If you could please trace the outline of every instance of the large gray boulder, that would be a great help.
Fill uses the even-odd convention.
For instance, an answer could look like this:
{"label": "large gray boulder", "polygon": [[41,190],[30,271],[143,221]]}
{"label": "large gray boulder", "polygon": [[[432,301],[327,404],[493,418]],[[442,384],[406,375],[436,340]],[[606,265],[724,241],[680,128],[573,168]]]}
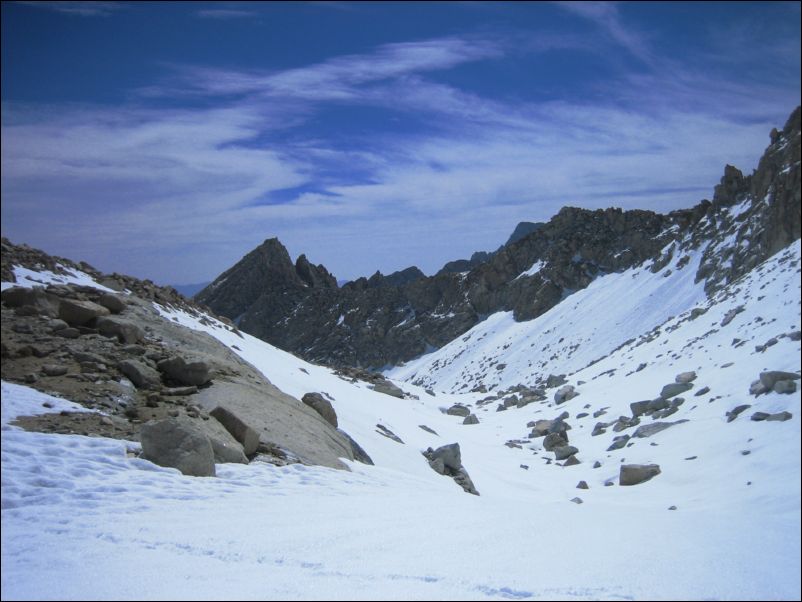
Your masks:
{"label": "large gray boulder", "polygon": [[160,376],[158,372],[146,364],[137,360],[129,359],[120,361],[118,365],[120,370],[137,388],[144,389],[159,389],[161,386]]}
{"label": "large gray boulder", "polygon": [[211,443],[214,455],[215,463],[239,463],[246,464],[250,462],[244,453],[243,447],[226,429],[221,423],[212,417],[205,420],[200,418],[186,418],[196,427],[205,434]]}
{"label": "large gray boulder", "polygon": [[132,321],[117,317],[107,316],[97,318],[95,325],[101,335],[111,338],[117,338],[120,343],[125,344],[134,344],[145,340],[145,333],[139,325]]}
{"label": "large gray boulder", "polygon": [[665,400],[685,392],[692,388],[693,388],[693,384],[689,382],[684,383],[672,383],[664,386],[661,391],[660,398]]}
{"label": "large gray boulder", "polygon": [[111,293],[103,293],[98,300],[98,303],[109,310],[112,314],[118,314],[125,310],[126,304],[122,297]]}
{"label": "large gray boulder", "polygon": [[389,381],[382,381],[377,383],[372,387],[374,391],[399,398],[404,398],[404,391]]}
{"label": "large gray boulder", "polygon": [[158,369],[166,375],[173,381],[181,385],[188,386],[192,385],[199,386],[206,384],[209,380],[210,365],[206,362],[201,360],[192,360],[188,361],[178,355],[161,361],[157,364]]}
{"label": "large gray boulder", "polygon": [[206,435],[191,423],[187,421],[173,418],[144,424],[141,429],[140,436],[144,458],[161,466],[176,468],[185,475],[192,476],[215,476],[214,453],[210,442]]}
{"label": "large gray boulder", "polygon": [[659,465],[655,464],[625,464],[620,467],[619,484],[622,486],[630,486],[640,484],[649,480],[661,472]]}
{"label": "large gray boulder", "polygon": [[302,402],[313,409],[325,419],[330,424],[337,429],[338,426],[338,422],[336,413],[331,403],[319,393],[315,392],[311,392],[305,394],[302,398]]}
{"label": "large gray boulder", "polygon": [[257,449],[259,445],[259,434],[255,429],[251,427],[233,411],[228,408],[222,406],[218,406],[210,412],[210,415],[220,422],[225,428],[243,447],[243,452],[247,455],[253,454]]}
{"label": "large gray boulder", "polygon": [[479,420],[477,416],[474,414],[470,414],[469,416],[465,417],[464,421],[463,419],[463,424],[468,425],[479,424]]}
{"label": "large gray boulder", "polygon": [[71,326],[84,326],[94,319],[103,316],[109,315],[109,310],[101,305],[88,301],[65,298],[60,300],[58,317],[66,322]]}
{"label": "large gray boulder", "polygon": [[569,400],[579,395],[579,393],[575,391],[574,385],[564,385],[555,393],[554,398],[555,403],[560,404]]}
{"label": "large gray boulder", "polygon": [[544,439],[542,444],[544,449],[547,451],[552,451],[557,448],[567,445],[568,441],[565,433],[560,433],[552,432],[547,435]]}
{"label": "large gray boulder", "polygon": [[433,461],[438,459],[442,460],[444,466],[456,471],[460,469],[462,465],[461,460],[461,453],[459,443],[451,443],[453,444],[448,444],[431,451],[431,460]]}
{"label": "large gray boulder", "polygon": [[776,371],[767,371],[760,374],[760,381],[768,392],[772,390],[777,382],[791,380],[791,381],[800,379],[800,375],[792,372]]}
{"label": "large gray boulder", "polygon": [[555,459],[558,461],[566,459],[575,454],[579,451],[576,447],[568,445],[564,446],[561,446],[553,449],[555,455]]}
{"label": "large gray boulder", "polygon": [[449,476],[468,493],[475,495],[479,494],[466,470],[461,463],[461,455],[460,448],[458,443],[452,443],[435,449],[429,448],[422,453],[428,461],[431,468],[442,475]]}
{"label": "large gray boulder", "polygon": [[446,412],[448,415],[452,415],[461,417],[465,417],[469,416],[471,412],[469,408],[461,404],[455,404],[448,408]]}

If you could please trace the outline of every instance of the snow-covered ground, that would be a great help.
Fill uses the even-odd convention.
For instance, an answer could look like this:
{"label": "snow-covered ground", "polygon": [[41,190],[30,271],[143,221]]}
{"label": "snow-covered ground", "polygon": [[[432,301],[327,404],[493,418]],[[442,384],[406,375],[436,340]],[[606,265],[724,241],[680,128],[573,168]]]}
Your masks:
{"label": "snow-covered ground", "polygon": [[[749,396],[749,385],[764,370],[800,371],[800,342],[786,335],[800,328],[800,241],[709,302],[692,283],[694,264],[670,274],[612,275],[594,281],[595,296],[580,291],[539,319],[525,324],[527,348],[520,352],[517,337],[498,361],[507,362],[502,385],[524,382],[537,372],[543,345],[584,344],[548,362],[548,371],[567,373],[581,395],[558,406],[550,401],[496,413],[496,402],[478,405],[484,394],[426,393],[419,386],[398,382],[420,399],[397,399],[348,381],[248,336],[169,308],[159,308],[167,319],[212,334],[264,373],[277,387],[296,397],[313,390],[330,394],[342,428],[361,444],[377,465],[349,464],[351,472],[297,465],[277,467],[264,463],[217,465],[218,478],[190,478],[127,454],[137,443],[106,439],[24,432],[7,424],[15,416],[41,411],[46,395],[17,385],[3,384],[2,479],[2,599],[800,599],[800,394]],[[689,420],[622,449],[606,452],[616,432],[590,436],[595,423],[630,414],[629,402],[657,397],[662,387],[686,369],[699,374],[679,411],[667,420]],[[556,416],[569,411],[570,443],[579,449],[577,466],[559,467],[541,447],[542,439],[527,440],[527,421]],[[430,470],[420,451],[459,441],[463,462],[482,496],[466,495],[453,481]],[[623,463],[658,463],[663,473],[636,487],[617,486],[618,467]],[[515,323],[490,333],[491,317],[470,334],[502,348]],[[440,410],[458,401],[470,405],[482,422],[470,426]],[[748,417],[755,411],[793,413],[786,422],[752,422]],[[490,348],[461,348],[463,366],[477,365]],[[724,413],[744,402],[753,406],[729,424]],[[654,301],[636,306],[646,315],[630,315],[629,295]],[[640,292],[627,294],[617,279],[638,279]],[[649,338],[629,322],[661,326]],[[378,433],[378,423],[396,433],[403,445]],[[609,313],[600,313],[602,305],[585,307],[607,293]],[[744,306],[726,326],[720,325],[728,311]],[[708,310],[691,321],[689,311],[695,304]],[[503,445],[511,438],[524,441],[519,449]],[[589,483],[587,491],[575,488],[580,479]],[[694,396],[705,385],[711,392]]]}

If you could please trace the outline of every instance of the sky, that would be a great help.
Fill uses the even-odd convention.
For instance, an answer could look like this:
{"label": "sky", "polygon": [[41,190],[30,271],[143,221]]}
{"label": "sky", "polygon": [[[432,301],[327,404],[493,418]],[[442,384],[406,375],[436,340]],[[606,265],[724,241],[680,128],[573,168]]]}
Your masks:
{"label": "sky", "polygon": [[771,127],[781,127],[800,100],[800,3],[296,2],[248,3],[2,2],[2,235],[52,253],[167,285],[210,281],[267,238],[279,237],[294,258],[303,253],[344,280],[415,265],[430,274],[447,262],[502,245],[519,221],[546,221],[563,206],[637,208],[665,212],[709,199],[728,162],[750,174],[769,141]]}

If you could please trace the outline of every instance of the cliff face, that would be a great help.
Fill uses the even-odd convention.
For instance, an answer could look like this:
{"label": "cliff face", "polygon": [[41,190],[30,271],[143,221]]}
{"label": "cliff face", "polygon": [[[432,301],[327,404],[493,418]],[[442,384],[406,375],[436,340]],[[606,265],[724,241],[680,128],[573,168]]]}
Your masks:
{"label": "cliff face", "polygon": [[377,368],[405,361],[455,339],[493,312],[513,310],[516,321],[534,319],[604,273],[621,271],[650,259],[656,272],[677,253],[704,252],[696,281],[704,280],[706,293],[712,294],[800,236],[800,111],[797,107],[782,131],[772,130],[770,144],[753,175],[747,176],[728,165],[711,201],[704,200],[692,208],[663,215],[648,211],[594,210],[565,207],[546,224],[532,224],[495,252],[448,264],[434,276],[426,277],[415,267],[387,276],[376,273],[370,279],[362,278],[338,288],[335,280],[323,266],[312,266],[302,255],[294,265],[278,239],[267,240],[195,297],[216,312],[234,320],[245,331],[314,362]]}

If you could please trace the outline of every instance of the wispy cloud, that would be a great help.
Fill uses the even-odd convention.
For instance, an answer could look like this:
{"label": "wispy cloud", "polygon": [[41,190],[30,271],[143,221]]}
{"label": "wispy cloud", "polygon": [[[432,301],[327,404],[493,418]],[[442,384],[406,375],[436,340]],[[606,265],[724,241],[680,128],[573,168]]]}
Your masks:
{"label": "wispy cloud", "polygon": [[19,0],[18,4],[28,5],[33,7],[82,16],[108,16],[126,7],[123,2],[84,1],[49,1]]}
{"label": "wispy cloud", "polygon": [[[507,36],[486,34],[384,44],[367,53],[344,55],[294,69],[266,72],[174,66],[172,82],[154,85],[132,105],[115,110],[92,107],[3,106],[2,161],[3,223],[27,242],[37,245],[37,233],[46,232],[49,242],[65,248],[79,240],[87,247],[70,253],[93,262],[101,248],[103,261],[115,270],[133,254],[150,269],[144,275],[164,281],[201,281],[216,275],[266,237],[278,235],[294,255],[303,252],[344,278],[416,264],[432,272],[446,260],[499,245],[519,219],[546,220],[564,205],[666,209],[687,206],[710,194],[727,161],[749,171],[767,142],[768,130],[798,102],[798,87],[782,86],[773,78],[735,80],[719,72],[660,58],[661,69],[623,71],[600,91],[603,101],[589,102],[580,97],[551,101],[506,98],[486,92],[470,91],[438,78],[439,72],[476,62],[499,59],[513,52],[537,53],[562,48],[595,51],[588,39],[544,35],[527,45]],[[654,55],[644,38],[624,28],[617,7],[607,3],[567,7],[600,24],[605,34],[648,66]],[[331,110],[352,107],[357,123],[364,109],[377,110],[382,123],[365,134],[319,128]],[[205,102],[169,109],[148,105],[149,95],[168,96],[175,107],[188,95]]]}
{"label": "wispy cloud", "polygon": [[583,2],[562,1],[554,3],[570,12],[596,23],[607,36],[635,57],[644,63],[651,66],[655,64],[655,57],[645,38],[635,30],[624,25],[617,2]]}
{"label": "wispy cloud", "polygon": [[[275,72],[248,72],[197,67],[174,66],[185,90],[206,95],[251,95],[278,96],[318,100],[342,100],[356,97],[360,91],[358,87],[374,82],[396,78],[409,74],[449,69],[464,63],[502,56],[503,50],[498,42],[485,39],[463,39],[455,37],[381,45],[373,53],[342,56],[305,67]],[[163,95],[175,93],[174,77],[162,90]],[[154,95],[159,89],[150,87],[147,94]]]}
{"label": "wispy cloud", "polygon": [[237,9],[203,9],[196,11],[195,15],[201,18],[218,19],[224,20],[231,19],[251,18],[259,14],[254,11]]}

